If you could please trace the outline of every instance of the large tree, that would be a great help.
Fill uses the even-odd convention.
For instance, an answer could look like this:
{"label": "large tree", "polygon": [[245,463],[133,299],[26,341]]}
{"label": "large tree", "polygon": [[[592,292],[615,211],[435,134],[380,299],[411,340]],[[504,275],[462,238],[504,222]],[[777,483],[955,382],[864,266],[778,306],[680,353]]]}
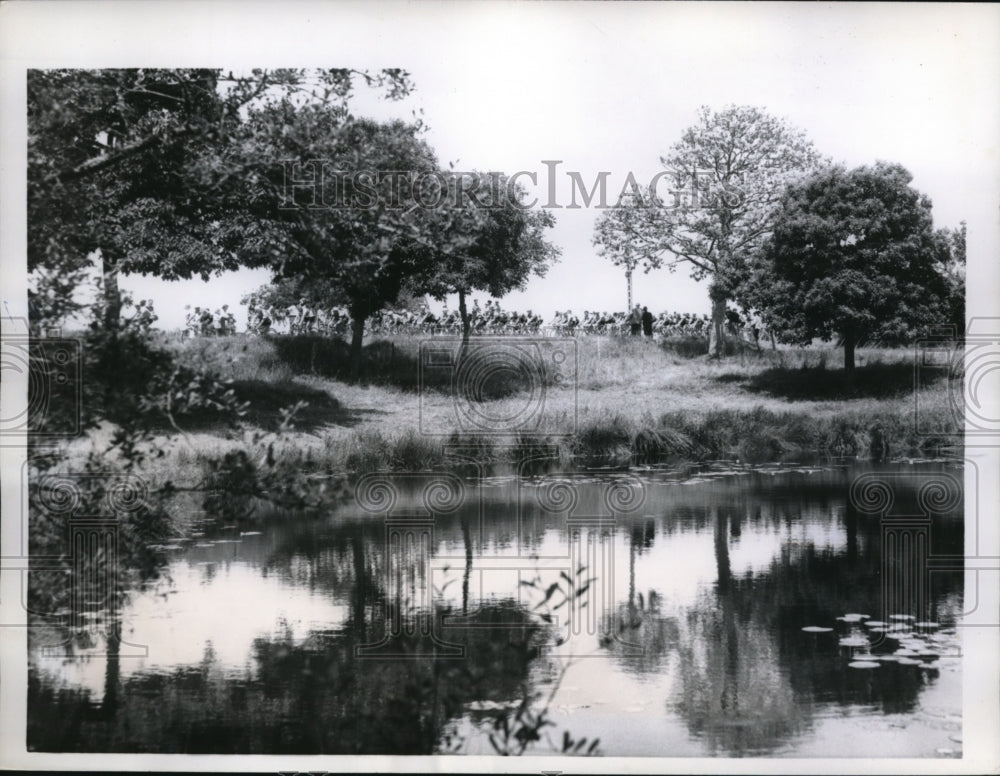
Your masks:
{"label": "large tree", "polygon": [[374,312],[396,302],[408,279],[428,273],[426,267],[439,258],[433,239],[438,229],[434,208],[425,206],[425,187],[434,185],[438,174],[437,160],[431,148],[419,137],[419,126],[398,121],[384,123],[342,115],[318,105],[285,102],[250,113],[246,146],[242,150],[248,174],[260,183],[251,189],[255,200],[244,205],[257,213],[268,239],[261,240],[258,250],[272,255],[271,264],[277,280],[292,278],[302,286],[336,289],[337,301],[345,304],[352,320],[352,376],[359,374],[365,322]]}
{"label": "large tree", "polygon": [[865,341],[900,342],[911,340],[927,327],[947,322],[949,285],[940,269],[941,249],[940,236],[933,231],[930,199],[909,185],[913,177],[900,165],[880,162],[848,171],[844,166],[830,167],[788,187],[782,199],[774,229],[760,257],[753,284],[757,304],[787,340],[808,344],[815,336],[827,340],[839,335],[843,342],[845,369],[850,380],[855,366],[855,347]]}
{"label": "large tree", "polygon": [[718,112],[702,106],[697,123],[686,130],[660,162],[665,168],[648,192],[637,192],[647,200],[639,210],[647,217],[635,239],[636,251],[648,269],[666,265],[673,272],[679,265],[688,264],[695,280],[708,279],[712,313],[708,356],[716,359],[724,354],[723,341],[727,300],[734,298],[747,274],[747,264],[772,229],[775,207],[787,182],[818,165],[820,157],[801,131],[757,108],[748,106],[730,106]]}

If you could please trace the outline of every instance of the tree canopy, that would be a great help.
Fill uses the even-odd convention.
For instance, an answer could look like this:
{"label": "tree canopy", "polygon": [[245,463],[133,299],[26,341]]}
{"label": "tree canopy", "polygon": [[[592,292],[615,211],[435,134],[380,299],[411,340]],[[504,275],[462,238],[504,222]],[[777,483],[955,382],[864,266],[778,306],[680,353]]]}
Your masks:
{"label": "tree canopy", "polygon": [[337,290],[337,298],[329,301],[345,303],[353,322],[352,361],[359,366],[365,319],[386,305],[395,302],[408,279],[428,273],[437,256],[433,243],[436,227],[432,211],[422,205],[425,186],[436,180],[437,160],[431,148],[419,137],[420,127],[400,121],[382,122],[341,116],[320,105],[297,106],[285,103],[250,113],[246,145],[241,151],[246,161],[245,169],[261,183],[248,191],[254,199],[245,206],[257,214],[262,237],[255,249],[272,256],[271,265],[276,279],[293,279],[299,286],[316,285]]}
{"label": "tree canopy", "polygon": [[845,370],[853,372],[855,346],[872,339],[887,343],[909,341],[927,327],[947,323],[948,284],[940,270],[941,242],[932,227],[931,200],[910,186],[912,175],[900,165],[881,162],[849,171],[843,166],[833,166],[789,186],[784,194],[773,231],[756,266],[753,284],[759,305],[786,340],[807,344],[815,337],[827,340],[839,335],[845,348]]}
{"label": "tree canopy", "polygon": [[605,211],[598,217],[592,242],[601,257],[624,269],[627,283],[627,309],[632,310],[632,279],[635,269],[645,260],[648,268],[657,261],[658,252],[649,250],[646,240],[645,228],[647,223],[648,215],[643,212],[645,205],[641,197],[635,194],[627,194],[618,201],[616,206]]}
{"label": "tree canopy", "polygon": [[[466,297],[474,290],[487,291],[492,297],[501,297],[516,289],[523,289],[531,276],[544,276],[551,264],[559,258],[560,250],[546,239],[545,231],[556,223],[550,211],[526,209],[523,203],[524,192],[502,174],[459,173],[445,175],[450,191],[459,195],[447,197],[447,203],[434,214],[436,230],[435,241],[438,258],[426,274],[412,278],[411,289],[441,300],[452,292],[459,295],[459,308],[463,323],[463,338],[468,340],[470,325]],[[487,178],[490,189],[486,201],[475,195],[462,197],[461,193],[482,189]],[[472,181],[462,180],[474,176]]]}

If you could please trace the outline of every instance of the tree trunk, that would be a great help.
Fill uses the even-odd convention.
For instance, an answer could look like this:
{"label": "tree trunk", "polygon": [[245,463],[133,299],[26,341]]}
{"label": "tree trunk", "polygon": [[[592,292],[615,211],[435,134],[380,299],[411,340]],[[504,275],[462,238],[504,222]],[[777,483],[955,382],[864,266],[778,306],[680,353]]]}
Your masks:
{"label": "tree trunk", "polygon": [[846,381],[848,389],[853,388],[855,372],[855,355],[856,337],[853,332],[845,332],[844,339],[844,365]]}
{"label": "tree trunk", "polygon": [[473,563],[473,549],[468,517],[463,515],[460,520],[461,527],[465,552],[465,568],[463,576],[462,599],[462,616],[467,615],[468,611],[470,587],[470,580]]}
{"label": "tree trunk", "polygon": [[352,317],[352,336],[350,350],[350,376],[352,381],[357,381],[360,376],[361,367],[363,338],[365,321],[365,317],[355,313]]}
{"label": "tree trunk", "polygon": [[633,287],[632,280],[633,272],[631,268],[626,270],[627,286],[627,293],[628,297],[627,304],[627,311],[631,314],[633,307]]}
{"label": "tree trunk", "polygon": [[858,535],[859,521],[858,512],[856,508],[851,504],[849,499],[845,509],[844,518],[844,524],[846,533],[847,560],[853,564],[857,562],[859,549]]}
{"label": "tree trunk", "polygon": [[352,598],[352,624],[357,633],[363,637],[365,630],[365,605],[368,594],[367,587],[367,579],[368,575],[365,562],[364,539],[362,535],[353,535],[351,539],[352,556],[354,569],[355,585]]}
{"label": "tree trunk", "polygon": [[708,358],[713,359],[722,358],[725,354],[725,341],[724,336],[726,317],[726,295],[713,285],[710,289],[710,297],[712,305],[712,319],[709,331],[709,347]]}
{"label": "tree trunk", "polygon": [[101,705],[102,717],[106,720],[113,720],[119,707],[120,673],[120,664],[119,659],[121,638],[120,634],[121,625],[116,616],[109,614],[109,621],[106,627],[106,646],[107,652],[104,685],[104,693]]}
{"label": "tree trunk", "polygon": [[118,283],[118,265],[116,260],[108,256],[101,250],[102,271],[103,277],[104,299],[103,325],[105,330],[113,334],[118,331],[122,304],[120,291]]}
{"label": "tree trunk", "polygon": [[458,293],[459,301],[459,308],[462,324],[462,354],[463,356],[468,346],[471,329],[471,320],[467,308],[465,291],[460,289]]}
{"label": "tree trunk", "polygon": [[732,577],[728,542],[728,514],[715,508],[714,513],[714,545],[717,570],[717,589],[720,595],[728,593]]}

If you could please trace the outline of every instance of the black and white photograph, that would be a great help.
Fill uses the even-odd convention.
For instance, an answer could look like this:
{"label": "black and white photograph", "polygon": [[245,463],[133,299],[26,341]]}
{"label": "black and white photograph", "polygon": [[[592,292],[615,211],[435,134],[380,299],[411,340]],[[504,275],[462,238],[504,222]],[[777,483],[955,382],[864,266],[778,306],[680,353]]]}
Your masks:
{"label": "black and white photograph", "polygon": [[1000,7],[984,4],[497,2],[464,3],[8,2],[0,5],[0,356],[0,719],[2,769],[311,772],[375,771],[1000,773]]}

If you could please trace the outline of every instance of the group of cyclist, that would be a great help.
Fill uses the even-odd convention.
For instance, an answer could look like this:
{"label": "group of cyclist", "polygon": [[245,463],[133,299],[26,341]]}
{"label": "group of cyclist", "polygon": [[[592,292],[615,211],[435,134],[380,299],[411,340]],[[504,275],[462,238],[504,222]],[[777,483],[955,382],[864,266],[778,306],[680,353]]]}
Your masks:
{"label": "group of cyclist", "polygon": [[667,336],[707,334],[710,323],[709,316],[664,311],[654,316],[647,311],[617,312],[612,313],[585,310],[582,317],[577,317],[572,310],[556,311],[550,326],[560,335],[589,334],[603,334],[624,335],[629,334],[651,336],[656,335]]}
{"label": "group of cyclist", "polygon": [[348,311],[342,307],[334,307],[324,310],[301,304],[284,307],[264,307],[252,295],[248,300],[248,314],[247,333],[262,335],[268,334],[275,328],[287,329],[292,334],[346,335],[350,328],[351,319]]}
{"label": "group of cyclist", "polygon": [[[503,309],[497,301],[489,300],[481,307],[477,299],[467,311],[471,333],[475,335],[540,335],[573,336],[582,335],[707,336],[711,324],[709,316],[665,311],[655,315],[637,305],[631,312],[585,311],[580,317],[570,309],[556,312],[549,322],[532,310],[522,312]],[[248,301],[248,333],[266,334],[277,328],[292,334],[313,334],[343,337],[351,331],[351,318],[346,308],[335,306],[324,310],[301,304],[280,308],[264,307],[252,297]],[[460,311],[446,307],[439,313],[435,314],[425,302],[415,308],[405,309],[387,308],[372,315],[365,323],[365,334],[460,334],[464,328]],[[728,310],[726,329],[734,335],[744,330],[744,322],[737,312]],[[206,311],[201,311],[202,320],[212,318]]]}
{"label": "group of cyclist", "polygon": [[[470,331],[475,334],[540,334],[545,319],[530,309],[524,312],[504,310],[495,300],[488,300],[482,308],[477,299],[467,311]],[[427,332],[460,333],[464,327],[460,310],[449,309],[446,303],[440,315],[435,315],[425,303],[415,312],[407,311],[386,311],[373,322],[377,330],[392,333],[416,330]]]}
{"label": "group of cyclist", "polygon": [[206,308],[196,307],[192,310],[190,305],[184,305],[187,311],[185,323],[185,336],[224,336],[236,333],[236,320],[228,305],[224,305],[213,312]]}

